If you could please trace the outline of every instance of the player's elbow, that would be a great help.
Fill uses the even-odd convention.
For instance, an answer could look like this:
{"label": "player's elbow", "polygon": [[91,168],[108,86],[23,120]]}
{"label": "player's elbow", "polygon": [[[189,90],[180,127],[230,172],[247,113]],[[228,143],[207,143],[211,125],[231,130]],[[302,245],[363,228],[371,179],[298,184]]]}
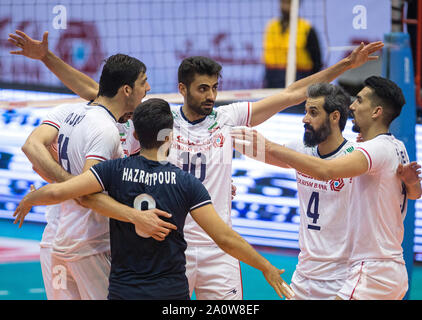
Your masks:
{"label": "player's elbow", "polygon": [[322,181],[327,181],[333,179],[333,174],[330,170],[329,168],[321,168],[321,170],[319,170],[318,174],[315,178]]}
{"label": "player's elbow", "polygon": [[231,231],[220,235],[219,237],[214,239],[214,240],[219,247],[224,251],[229,254],[230,254],[236,250],[236,243],[238,243],[238,239],[237,239],[239,236],[236,232],[231,229],[229,230]]}
{"label": "player's elbow", "polygon": [[64,198],[63,200],[63,193],[61,189],[54,184],[52,184],[48,185],[49,188],[47,194],[47,198],[50,199],[51,203],[56,204],[61,202],[65,200]]}
{"label": "player's elbow", "polygon": [[84,195],[86,196],[79,197],[77,200],[78,204],[82,206],[83,207],[88,208],[92,208],[93,205],[93,201],[95,201],[94,197],[91,195]]}
{"label": "player's elbow", "polygon": [[21,151],[28,157],[33,149],[33,144],[31,140],[29,139],[28,139],[21,148]]}

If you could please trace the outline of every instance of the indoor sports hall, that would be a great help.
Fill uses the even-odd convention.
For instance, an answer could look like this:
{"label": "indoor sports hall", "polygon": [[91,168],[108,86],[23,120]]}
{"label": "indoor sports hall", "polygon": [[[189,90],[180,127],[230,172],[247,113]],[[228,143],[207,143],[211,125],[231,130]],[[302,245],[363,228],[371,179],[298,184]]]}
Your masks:
{"label": "indoor sports hall", "polygon": [[[21,148],[30,134],[54,107],[64,103],[75,103],[84,101],[67,88],[41,61],[10,52],[20,50],[7,39],[19,29],[34,40],[42,40],[44,32],[48,30],[48,48],[61,59],[98,82],[105,58],[117,53],[132,55],[145,63],[151,89],[145,98],[158,97],[165,99],[172,105],[183,105],[183,97],[178,92],[177,68],[183,59],[192,56],[208,56],[223,66],[215,108],[238,101],[257,101],[281,91],[296,80],[330,66],[347,56],[361,43],[384,41],[383,49],[375,53],[379,58],[342,74],[333,82],[346,90],[354,98],[362,88],[364,79],[374,74],[393,80],[403,91],[407,102],[400,116],[394,121],[390,131],[404,143],[411,161],[422,163],[422,0],[416,0],[191,0],[128,0],[120,1],[98,0],[77,1],[25,0],[1,0],[0,5],[0,300],[47,300],[40,264],[40,243],[46,223],[45,206],[33,206],[20,229],[14,222],[13,214],[20,201],[30,190],[32,184],[38,189],[47,183],[34,170]],[[296,171],[260,163],[233,150],[232,183],[236,188],[231,210],[232,228],[274,265],[287,271],[281,276],[289,284],[298,261],[300,221]],[[422,200],[409,200],[404,226],[403,252],[409,279],[409,289],[404,299],[422,300]],[[272,141],[282,144],[303,138],[304,103],[278,113],[255,128]],[[243,300],[275,300],[280,299],[258,270],[241,262]],[[279,49],[284,50],[283,61],[269,57],[267,27],[280,19],[291,32]],[[349,119],[343,134],[346,139],[355,141],[357,136]],[[313,29],[313,53],[306,53],[309,38],[301,33],[308,28]],[[268,85],[274,70],[282,70],[280,86]],[[289,2],[289,19],[281,19],[282,1]]]}

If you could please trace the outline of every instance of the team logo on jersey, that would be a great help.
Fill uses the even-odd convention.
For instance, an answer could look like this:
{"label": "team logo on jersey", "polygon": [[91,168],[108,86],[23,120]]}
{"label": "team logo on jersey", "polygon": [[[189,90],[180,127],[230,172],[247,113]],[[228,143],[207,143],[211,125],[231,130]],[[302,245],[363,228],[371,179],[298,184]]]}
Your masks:
{"label": "team logo on jersey", "polygon": [[344,186],[345,185],[343,180],[341,177],[340,179],[334,180],[330,180],[330,182],[329,182],[331,190],[334,191],[339,192]]}
{"label": "team logo on jersey", "polygon": [[224,144],[225,139],[222,133],[220,133],[218,134],[213,137],[213,146],[217,148],[218,147],[220,147],[221,148]]}
{"label": "team logo on jersey", "polygon": [[179,117],[179,116],[176,112],[172,111],[171,110],[173,117],[173,119],[178,119]]}
{"label": "team logo on jersey", "polygon": [[209,133],[212,133],[221,128],[219,127],[221,126],[219,126],[217,121],[212,124],[214,125],[211,125],[208,129]]}

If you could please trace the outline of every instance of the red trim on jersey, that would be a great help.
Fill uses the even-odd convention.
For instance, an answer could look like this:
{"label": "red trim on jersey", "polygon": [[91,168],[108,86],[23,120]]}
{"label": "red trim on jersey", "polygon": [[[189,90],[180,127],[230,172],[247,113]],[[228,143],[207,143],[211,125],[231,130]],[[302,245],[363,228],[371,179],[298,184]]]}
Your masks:
{"label": "red trim on jersey", "polygon": [[369,163],[369,167],[368,171],[371,170],[372,166],[372,160],[369,154],[366,150],[361,147],[356,148],[358,151],[358,149],[364,151],[364,153],[368,156],[370,164]]}
{"label": "red trim on jersey", "polygon": [[362,273],[363,266],[364,262],[362,260],[361,267],[359,273],[359,277],[355,286],[353,289],[349,300],[352,300],[353,298],[353,296],[358,284],[359,284]]}
{"label": "red trim on jersey", "polygon": [[250,108],[251,110],[251,104],[252,103],[248,102],[248,112],[247,117],[246,126],[249,126],[250,116],[251,112]]}
{"label": "red trim on jersey", "polygon": [[136,149],[136,150],[132,152],[132,154],[136,154],[136,153],[140,152],[141,148],[140,148]]}
{"label": "red trim on jersey", "polygon": [[96,155],[88,155],[86,156],[87,160],[89,158],[96,158],[98,160],[106,161],[107,159],[103,157]]}
{"label": "red trim on jersey", "polygon": [[60,125],[57,124],[57,123],[47,120],[45,120],[41,123],[44,124],[50,125],[58,129],[60,129]]}

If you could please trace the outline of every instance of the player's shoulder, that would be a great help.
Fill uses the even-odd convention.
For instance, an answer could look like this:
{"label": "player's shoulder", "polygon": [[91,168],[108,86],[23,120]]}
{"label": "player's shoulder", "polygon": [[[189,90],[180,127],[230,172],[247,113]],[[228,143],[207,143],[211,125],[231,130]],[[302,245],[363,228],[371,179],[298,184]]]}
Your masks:
{"label": "player's shoulder", "polygon": [[108,109],[96,106],[96,107],[87,106],[86,109],[86,121],[89,121],[90,123],[94,123],[96,127],[103,130],[113,128],[117,131],[117,122],[115,118],[111,112]]}
{"label": "player's shoulder", "polygon": [[344,153],[350,153],[352,152],[358,147],[359,143],[354,141],[349,140],[345,140],[345,142],[341,149]]}
{"label": "player's shoulder", "polygon": [[397,144],[402,143],[400,140],[396,139],[393,135],[388,133],[389,134],[381,134],[377,136],[372,139],[362,142],[358,144],[358,148],[363,149],[378,149],[383,150],[383,149],[387,150]]}
{"label": "player's shoulder", "polygon": [[244,102],[235,102],[230,104],[222,105],[213,109],[212,113],[207,117],[214,120],[231,119],[237,119],[240,115],[240,117],[248,115],[251,113],[251,103],[246,101]]}
{"label": "player's shoulder", "polygon": [[62,104],[58,105],[51,109],[50,114],[62,115],[65,116],[72,113],[84,113],[85,111],[85,105],[87,104],[81,103],[65,103],[67,104]]}
{"label": "player's shoulder", "polygon": [[213,109],[216,112],[232,112],[237,109],[240,108],[249,108],[251,102],[247,101],[242,101],[238,102],[234,102],[229,104],[222,105]]}

